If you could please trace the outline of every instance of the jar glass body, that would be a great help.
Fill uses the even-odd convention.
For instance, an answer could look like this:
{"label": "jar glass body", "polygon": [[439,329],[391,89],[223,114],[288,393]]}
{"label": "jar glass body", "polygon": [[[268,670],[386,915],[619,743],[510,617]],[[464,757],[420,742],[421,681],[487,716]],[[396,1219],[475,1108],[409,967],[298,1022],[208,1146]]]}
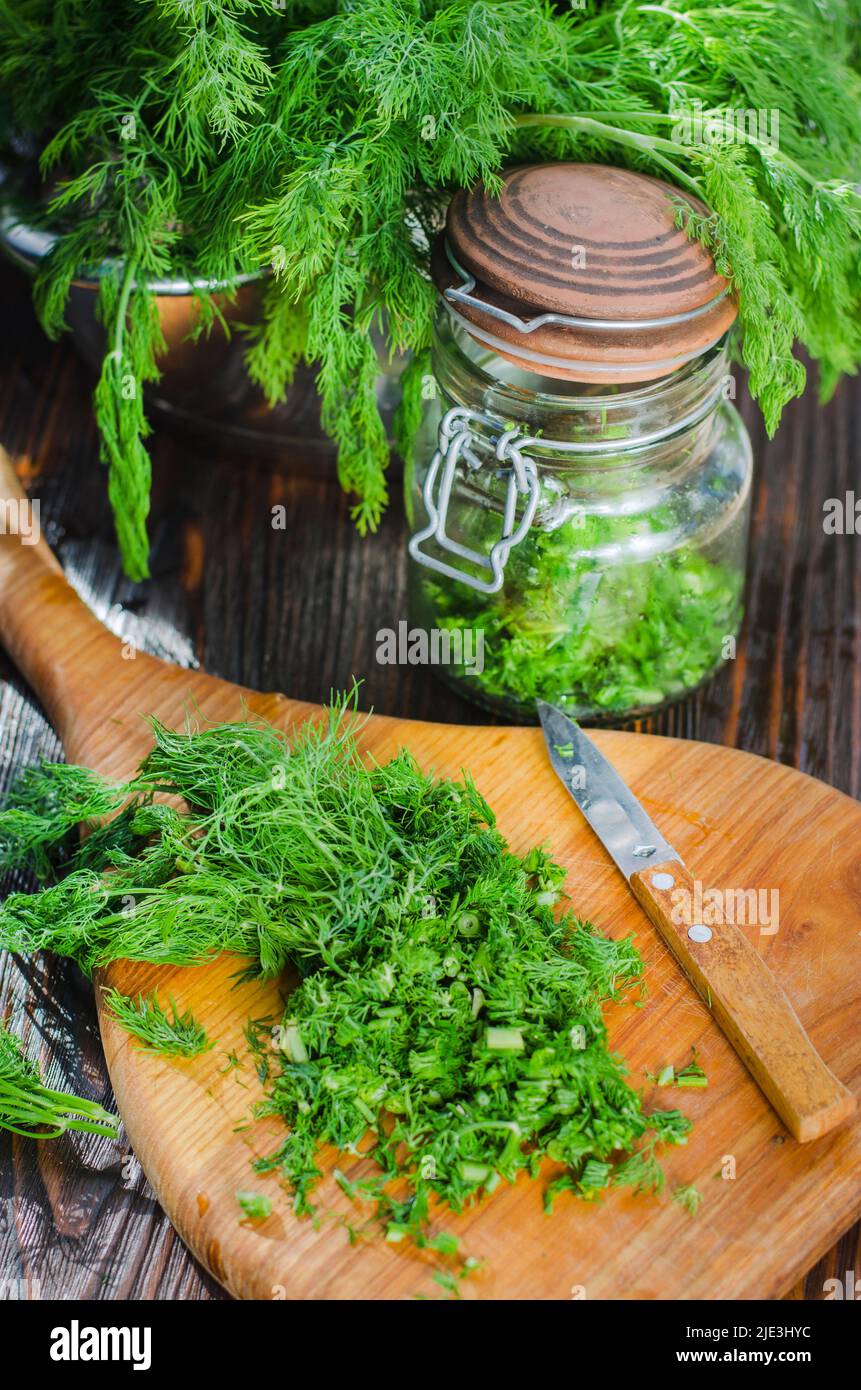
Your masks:
{"label": "jar glass body", "polygon": [[[750,439],[730,399],[732,379],[723,343],[665,378],[636,387],[593,387],[538,376],[480,346],[441,309],[436,322],[430,397],[405,480],[410,531],[410,623],[429,634],[439,674],[481,704],[512,719],[535,720],[535,699],[547,700],[591,721],[616,721],[654,710],[696,689],[731,654],[742,617],[752,469]],[[515,457],[527,463],[535,481],[534,513],[522,539],[506,550],[498,591],[489,593],[490,569],[465,557],[490,554],[505,530],[506,500],[511,501]],[[441,485],[448,442],[459,430],[463,436],[449,489]],[[430,513],[442,514],[442,529],[418,543]],[[516,494],[512,535],[530,498],[525,489]],[[435,560],[456,574],[426,567]],[[507,435],[516,441],[512,450],[499,443]]]}

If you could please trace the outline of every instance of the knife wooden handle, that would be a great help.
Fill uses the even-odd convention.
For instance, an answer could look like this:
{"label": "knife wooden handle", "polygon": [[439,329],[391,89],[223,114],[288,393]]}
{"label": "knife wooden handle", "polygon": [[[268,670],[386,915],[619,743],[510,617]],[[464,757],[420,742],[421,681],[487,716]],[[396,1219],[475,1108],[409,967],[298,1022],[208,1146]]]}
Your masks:
{"label": "knife wooden handle", "polygon": [[[852,1093],[833,1075],[814,1048],[784,992],[744,932],[731,922],[715,925],[692,922],[688,904],[694,904],[694,880],[682,864],[672,860],[632,874],[630,888],[735,1049],[795,1139],[805,1142],[821,1137],[849,1117],[856,1107]],[[695,939],[708,933],[708,940]]]}

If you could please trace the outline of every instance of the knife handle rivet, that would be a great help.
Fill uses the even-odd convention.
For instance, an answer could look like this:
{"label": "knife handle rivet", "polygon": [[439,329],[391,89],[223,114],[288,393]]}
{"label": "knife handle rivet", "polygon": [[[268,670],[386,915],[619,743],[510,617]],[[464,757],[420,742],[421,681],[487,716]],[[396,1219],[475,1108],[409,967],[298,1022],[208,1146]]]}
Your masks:
{"label": "knife handle rivet", "polygon": [[691,940],[700,943],[708,942],[712,937],[712,930],[707,926],[703,924],[694,924],[688,930],[688,935]]}
{"label": "knife handle rivet", "polygon": [[672,888],[676,882],[674,878],[671,874],[664,872],[656,872],[651,877],[651,881],[654,887],[660,890],[667,890]]}

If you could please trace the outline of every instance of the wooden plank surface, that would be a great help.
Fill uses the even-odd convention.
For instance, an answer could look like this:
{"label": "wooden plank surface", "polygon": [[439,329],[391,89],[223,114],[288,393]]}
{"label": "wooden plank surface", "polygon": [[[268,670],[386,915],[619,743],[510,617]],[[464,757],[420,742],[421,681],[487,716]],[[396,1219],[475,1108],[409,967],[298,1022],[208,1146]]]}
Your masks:
{"label": "wooden plank surface", "polygon": [[[405,617],[402,513],[397,498],[377,538],[359,542],[332,475],[301,476],[290,459],[275,468],[163,434],[156,441],[155,580],[137,591],[119,576],[88,402],[91,380],[68,346],[48,346],[33,323],[25,286],[5,270],[0,285],[11,329],[0,347],[0,442],[25,461],[41,501],[44,526],[80,591],[111,624],[144,648],[190,663],[197,654],[213,672],[262,688],[281,688],[300,698],[320,700],[355,674],[366,676],[365,701],[386,712],[466,722],[485,720],[420,668],[380,667],[374,660],[376,631]],[[858,383],[847,383],[827,411],[818,410],[813,394],[791,408],[776,441],[766,446],[756,415],[744,404],[760,463],[746,629],[737,660],[700,695],[641,727],[743,747],[803,768],[858,797],[861,786],[861,540],[823,535],[822,502],[851,488],[858,473],[861,401]],[[118,1161],[112,1147],[79,1139],[35,1146],[0,1138],[0,1277],[39,1279],[43,1292],[62,1297],[221,1297],[221,1290],[192,1263],[154,1202],[133,1162]],[[89,988],[71,967],[59,962],[14,962],[0,962],[1,1005],[47,1060],[54,1083],[82,1086],[99,1099],[108,1095]],[[27,690],[4,662],[0,712],[0,774],[5,782],[18,767],[39,756],[57,756],[57,744]],[[861,1266],[858,1227],[809,1273],[805,1295],[821,1298],[824,1279]],[[269,508],[279,500],[288,507],[288,531],[272,531]]]}

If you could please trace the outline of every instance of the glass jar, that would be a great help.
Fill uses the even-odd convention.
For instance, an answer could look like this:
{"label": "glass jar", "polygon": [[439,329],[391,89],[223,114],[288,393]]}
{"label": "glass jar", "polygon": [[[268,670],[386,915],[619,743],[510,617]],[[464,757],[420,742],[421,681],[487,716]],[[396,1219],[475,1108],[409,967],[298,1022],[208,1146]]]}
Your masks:
{"label": "glass jar", "polygon": [[406,478],[407,513],[410,526],[410,623],[428,634],[438,673],[481,705],[509,717],[533,722],[538,698],[593,722],[615,721],[656,710],[698,688],[733,652],[741,621],[753,457],[745,427],[733,405],[725,339],[668,376],[637,386],[592,386],[536,375],[475,341],[441,306],[435,326],[433,389]]}

